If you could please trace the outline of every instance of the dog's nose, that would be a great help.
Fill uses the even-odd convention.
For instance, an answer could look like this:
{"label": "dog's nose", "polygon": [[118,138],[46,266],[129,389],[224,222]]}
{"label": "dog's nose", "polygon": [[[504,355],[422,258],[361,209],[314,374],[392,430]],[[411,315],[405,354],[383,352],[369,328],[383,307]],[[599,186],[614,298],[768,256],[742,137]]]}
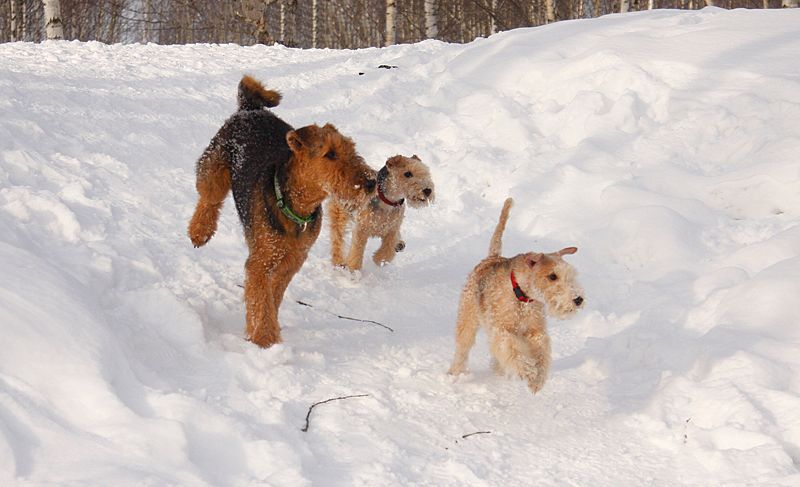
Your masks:
{"label": "dog's nose", "polygon": [[370,193],[375,189],[376,185],[376,181],[372,179],[367,179],[365,185],[365,189],[367,193]]}
{"label": "dog's nose", "polygon": [[431,195],[432,191],[430,188],[426,188],[422,191],[425,196],[428,197]]}
{"label": "dog's nose", "polygon": [[581,306],[584,300],[581,296],[577,297],[572,301],[574,302],[576,306]]}

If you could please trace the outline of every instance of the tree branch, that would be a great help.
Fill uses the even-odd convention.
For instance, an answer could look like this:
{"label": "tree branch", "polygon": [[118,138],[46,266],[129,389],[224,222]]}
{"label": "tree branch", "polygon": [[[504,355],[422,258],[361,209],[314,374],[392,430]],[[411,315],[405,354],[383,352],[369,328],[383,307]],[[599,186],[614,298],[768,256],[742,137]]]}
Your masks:
{"label": "tree branch", "polygon": [[307,432],[310,425],[310,416],[313,409],[318,405],[323,404],[334,401],[352,398],[367,397],[370,395],[368,394],[363,394],[359,395],[351,395],[332,398],[312,404],[309,408],[305,420],[305,426],[300,431]]}
{"label": "tree branch", "polygon": [[471,436],[481,434],[491,434],[491,431],[478,431],[471,433],[463,435],[462,434],[462,439],[465,439]]}
{"label": "tree branch", "polygon": [[[390,327],[376,321],[356,318],[340,315],[330,312],[326,310],[320,310],[341,319],[361,322],[374,324],[378,326],[382,327],[390,331],[390,332],[394,332],[394,329]],[[307,307],[314,308],[314,306],[305,302],[297,300],[296,302],[301,305]]]}

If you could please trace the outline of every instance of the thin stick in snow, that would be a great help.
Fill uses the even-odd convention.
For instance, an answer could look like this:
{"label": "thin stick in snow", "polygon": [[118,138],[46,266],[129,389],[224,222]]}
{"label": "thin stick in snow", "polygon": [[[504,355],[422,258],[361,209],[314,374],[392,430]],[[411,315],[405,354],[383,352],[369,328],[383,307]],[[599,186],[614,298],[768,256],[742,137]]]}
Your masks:
{"label": "thin stick in snow", "polygon": [[[382,327],[390,331],[390,332],[394,332],[393,328],[378,322],[371,320],[361,319],[340,315],[324,310],[320,310],[341,319],[361,322],[374,324]],[[305,302],[297,300],[296,302],[301,305],[307,307],[314,308],[314,306]]]}
{"label": "thin stick in snow", "polygon": [[465,439],[471,436],[481,434],[491,434],[491,431],[478,431],[471,433],[463,435],[462,434],[462,439]]}
{"label": "thin stick in snow", "polygon": [[363,394],[359,395],[352,395],[332,398],[312,404],[309,408],[308,412],[305,419],[305,426],[300,431],[306,432],[308,431],[310,424],[309,424],[311,412],[317,405],[324,404],[329,402],[351,398],[368,397],[370,394]]}
{"label": "thin stick in snow", "polygon": [[[388,326],[376,321],[364,319],[361,319],[345,316],[330,312],[326,310],[320,310],[322,311],[336,317],[341,319],[361,322],[373,324],[380,326],[390,331],[390,332],[394,332],[394,329]],[[315,308],[314,306],[308,303],[298,300],[296,302],[301,305],[306,307]],[[238,287],[244,289],[244,286],[237,284]]]}

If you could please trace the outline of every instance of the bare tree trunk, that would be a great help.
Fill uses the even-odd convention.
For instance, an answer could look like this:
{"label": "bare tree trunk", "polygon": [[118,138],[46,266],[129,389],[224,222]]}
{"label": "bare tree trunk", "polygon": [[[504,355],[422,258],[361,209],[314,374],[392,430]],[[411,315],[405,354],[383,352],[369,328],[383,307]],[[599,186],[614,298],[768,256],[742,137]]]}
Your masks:
{"label": "bare tree trunk", "polygon": [[280,5],[280,16],[279,37],[279,41],[285,45],[286,33],[286,4],[283,0]]}
{"label": "bare tree trunk", "polygon": [[549,24],[550,23],[555,22],[556,18],[555,13],[555,0],[545,0],[545,22]]}
{"label": "bare tree trunk", "polygon": [[64,39],[60,8],[60,0],[43,0],[44,7],[46,39],[49,40],[59,40]]}
{"label": "bare tree trunk", "polygon": [[289,47],[297,47],[297,0],[289,0],[287,7],[287,36],[284,43]]}
{"label": "bare tree trunk", "polygon": [[625,13],[629,11],[629,0],[620,0],[620,13]]}
{"label": "bare tree trunk", "polygon": [[716,5],[716,1],[714,0],[704,0],[706,6],[712,7]]}
{"label": "bare tree trunk", "polygon": [[27,23],[28,21],[28,9],[26,3],[21,3],[22,11],[22,20],[20,28],[20,40],[25,41],[28,37],[28,32],[29,32]]}
{"label": "bare tree trunk", "polygon": [[496,19],[497,11],[497,0],[491,0],[490,5],[490,35],[497,33],[497,23]]}
{"label": "bare tree trunk", "polygon": [[10,38],[11,42],[19,41],[17,34],[18,24],[18,20],[19,6],[17,0],[10,0]]}
{"label": "bare tree trunk", "polygon": [[110,22],[108,35],[106,41],[108,43],[114,43],[119,41],[117,30],[118,23],[120,14],[120,9],[121,5],[115,2],[112,6]]}
{"label": "bare tree trunk", "polygon": [[318,0],[313,0],[312,3],[312,48],[317,48],[318,30]]}
{"label": "bare tree trunk", "polygon": [[97,4],[97,8],[95,17],[94,30],[94,40],[99,41],[102,37],[103,16],[102,14],[105,9],[105,4],[100,0]]}
{"label": "bare tree trunk", "polygon": [[424,0],[425,22],[425,26],[426,38],[431,39],[435,39],[438,35],[438,19],[435,0]]}
{"label": "bare tree trunk", "polygon": [[797,0],[782,0],[782,7],[785,8],[797,8],[800,6],[800,2]]}
{"label": "bare tree trunk", "polygon": [[151,41],[151,32],[152,28],[151,24],[152,20],[152,0],[145,0],[143,6],[144,4],[144,32],[143,43],[147,43]]}
{"label": "bare tree trunk", "polygon": [[654,6],[655,0],[648,0],[648,10],[650,10],[654,9]]}
{"label": "bare tree trunk", "polygon": [[[240,18],[254,27],[253,34],[255,43],[262,44],[270,44],[275,41],[269,33],[267,17],[267,9],[275,0],[244,0],[242,3],[242,11]],[[187,17],[188,15],[188,2],[187,4]]]}
{"label": "bare tree trunk", "polygon": [[390,46],[396,43],[396,0],[386,0],[386,25],[385,46]]}

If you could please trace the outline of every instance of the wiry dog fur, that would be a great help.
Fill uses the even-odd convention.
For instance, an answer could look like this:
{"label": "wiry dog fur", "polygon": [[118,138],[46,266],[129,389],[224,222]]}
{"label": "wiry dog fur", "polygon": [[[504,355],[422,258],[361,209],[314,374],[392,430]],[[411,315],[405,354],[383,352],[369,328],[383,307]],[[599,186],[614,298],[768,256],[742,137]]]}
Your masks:
{"label": "wiry dog fur", "polygon": [[[502,236],[513,201],[510,197],[505,202],[500,219],[492,238],[488,257],[479,263],[471,273],[461,294],[456,329],[456,350],[449,373],[455,375],[464,372],[469,352],[474,344],[477,330],[480,324],[487,330],[494,371],[514,374],[525,380],[533,393],[539,392],[546,381],[551,359],[550,341],[546,328],[545,314],[564,319],[574,313],[584,304],[583,291],[577,282],[575,270],[561,258],[565,255],[575,253],[578,248],[568,247],[554,253],[523,253],[510,258],[501,257]],[[516,292],[512,283],[512,272],[518,287]]]}
{"label": "wiry dog fur", "polygon": [[[306,258],[321,229],[322,202],[330,194],[350,204],[365,204],[375,186],[374,173],[357,153],[353,142],[340,134],[333,125],[311,125],[295,130],[264,107],[276,107],[282,98],[279,93],[266,89],[254,79],[246,75],[239,84],[238,95],[239,109],[223,124],[197,162],[196,183],[199,199],[188,229],[189,238],[196,247],[204,245],[215,233],[220,210],[228,193],[232,189],[235,203],[249,250],[249,256],[245,265],[246,332],[249,340],[265,348],[281,341],[278,310],[287,286]],[[281,211],[278,205],[274,183],[276,176],[285,206],[301,217],[315,217],[306,225],[298,224]]]}
{"label": "wiry dog fur", "polygon": [[[373,260],[378,266],[391,262],[397,253],[405,249],[405,243],[401,237],[400,229],[404,218],[406,204],[411,207],[418,208],[432,203],[435,199],[434,186],[427,166],[415,155],[408,157],[397,155],[388,159],[385,165],[376,175],[378,183],[377,195],[373,196],[367,205],[351,210],[340,201],[333,199],[329,203],[332,261],[335,266],[344,266],[350,270],[359,270],[362,266],[364,251],[369,237],[381,237],[381,245],[373,255]],[[354,223],[349,253],[345,259],[344,252],[344,238],[350,221]]]}

